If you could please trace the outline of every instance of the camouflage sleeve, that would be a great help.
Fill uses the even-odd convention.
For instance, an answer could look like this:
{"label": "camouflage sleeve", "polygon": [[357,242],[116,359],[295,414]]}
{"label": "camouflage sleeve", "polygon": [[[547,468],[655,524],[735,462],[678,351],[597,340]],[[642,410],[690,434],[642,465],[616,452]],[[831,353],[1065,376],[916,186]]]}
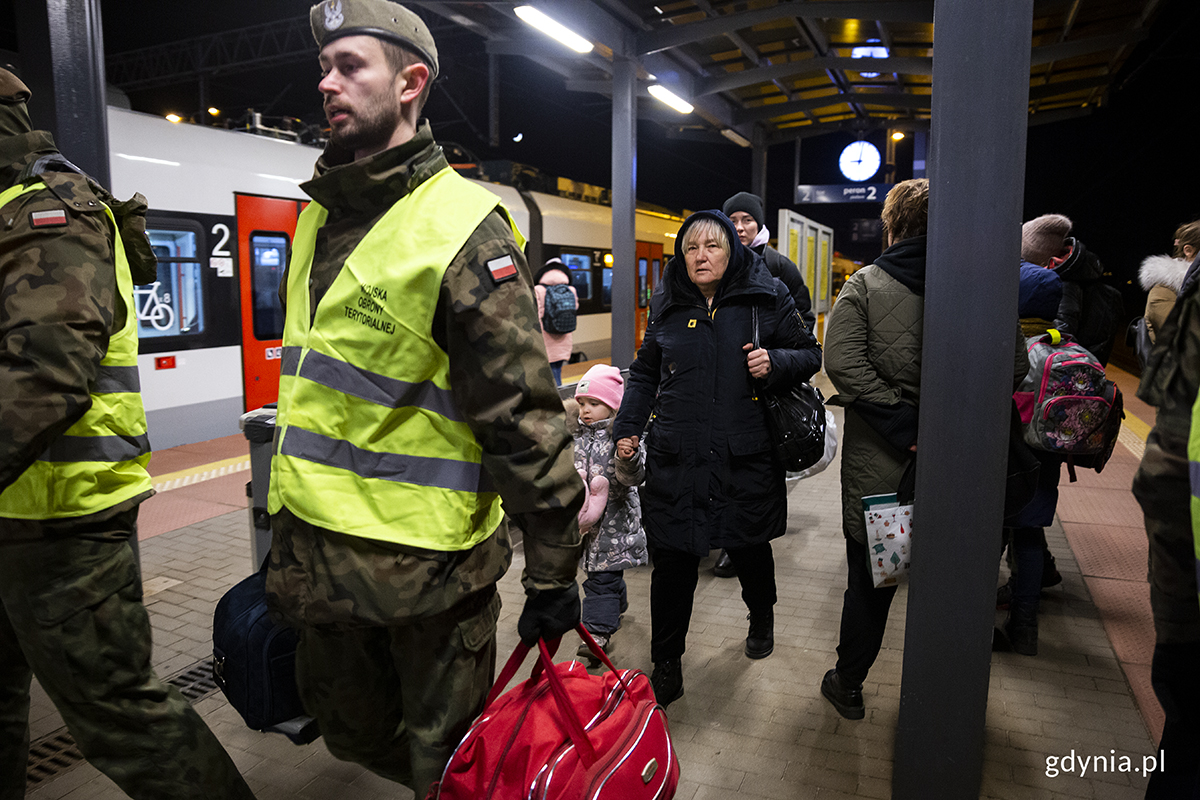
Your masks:
{"label": "camouflage sleeve", "polygon": [[[44,190],[15,199],[0,212],[5,227],[0,232],[0,386],[0,491],[16,480],[54,440],[83,415],[90,406],[89,391],[107,348],[116,290],[110,227],[101,207],[97,210],[74,211],[52,192]],[[33,227],[32,214],[43,211],[65,212],[65,224]]]}
{"label": "camouflage sleeve", "polygon": [[[576,516],[583,502],[584,487],[573,465],[574,447],[548,362],[537,317],[531,274],[503,215],[497,210],[482,223],[450,265],[443,282],[434,334],[448,352],[453,391],[458,405],[482,446],[484,465],[503,500],[505,512],[523,532],[526,566],[522,581],[528,591],[567,587],[575,578],[581,545]],[[510,256],[517,269],[516,276],[494,280],[487,266],[489,261]]]}

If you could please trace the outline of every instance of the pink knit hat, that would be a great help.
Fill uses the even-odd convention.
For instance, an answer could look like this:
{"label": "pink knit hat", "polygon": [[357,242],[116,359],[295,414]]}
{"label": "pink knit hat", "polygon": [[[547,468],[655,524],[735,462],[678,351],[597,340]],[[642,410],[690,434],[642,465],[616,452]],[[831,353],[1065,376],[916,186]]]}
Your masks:
{"label": "pink knit hat", "polygon": [[598,364],[590,368],[579,381],[576,386],[575,395],[576,400],[587,397],[600,401],[615,411],[619,409],[623,394],[623,380],[620,369],[610,365]]}

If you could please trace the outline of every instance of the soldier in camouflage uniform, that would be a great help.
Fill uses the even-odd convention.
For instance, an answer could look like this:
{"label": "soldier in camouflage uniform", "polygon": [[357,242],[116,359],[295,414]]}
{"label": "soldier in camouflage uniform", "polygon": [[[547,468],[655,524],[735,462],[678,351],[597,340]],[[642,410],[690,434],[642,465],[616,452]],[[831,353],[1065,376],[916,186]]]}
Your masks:
{"label": "soldier in camouflage uniform", "polygon": [[1190,506],[1188,443],[1194,406],[1200,386],[1200,281],[1185,287],[1158,336],[1154,357],[1143,375],[1137,396],[1156,407],[1156,424],[1147,439],[1145,453],[1134,479],[1133,491],[1143,510],[1149,545],[1150,596],[1157,640],[1152,661],[1152,685],[1166,715],[1161,743],[1166,769],[1152,773],[1147,788],[1146,798],[1200,798],[1200,698],[1200,604],[1197,597],[1197,567]]}
{"label": "soldier in camouflage uniform", "polygon": [[[122,241],[134,282],[154,280],[156,264],[144,231],[145,198],[119,203],[60,157],[48,132],[32,131],[25,105],[29,90],[11,73],[0,68],[0,191],[10,195],[0,206],[0,476],[0,800],[24,798],[28,752],[30,687],[33,674],[58,708],[83,755],[133,798],[250,798],[254,796],[213,734],[178,691],[158,680],[150,666],[151,632],[129,538],[134,535],[139,503],[152,494],[148,478],[130,486],[127,463],[107,465],[97,456],[88,480],[68,481],[39,519],[24,508],[48,502],[27,493],[28,477],[79,433],[80,424],[101,393],[122,390],[101,386],[108,369],[102,362],[132,312],[132,296],[122,298],[114,265]],[[88,512],[64,516],[62,506],[74,504]],[[118,242],[106,206],[119,226]]]}
{"label": "soldier in camouflage uniform", "polygon": [[[394,364],[346,364],[361,340],[395,334],[394,360],[432,336],[431,360],[446,358],[451,417],[465,422],[485,480],[503,500],[505,516],[523,532],[526,603],[517,628],[526,644],[562,635],[579,621],[580,607],[575,574],[581,546],[576,520],[584,489],[572,463],[572,442],[544,350],[529,270],[498,197],[478,227],[462,231],[457,212],[429,222],[435,227],[458,226],[465,241],[428,293],[401,301],[378,289],[345,314],[357,323],[375,313],[377,328],[360,328],[334,318],[322,334],[337,333],[344,347],[318,352],[289,338],[314,336],[347,273],[363,280],[348,264],[393,227],[380,222],[386,213],[433,214],[425,199],[434,180],[456,180],[420,111],[437,70],[436,47],[418,16],[385,0],[334,0],[312,7],[311,18],[324,76],[320,84],[333,136],[305,189],[326,216],[312,240],[297,232],[295,251],[313,240],[310,260],[293,257],[280,292],[286,311],[280,425],[272,477],[274,535],[267,582],[268,603],[300,632],[296,676],[305,708],[319,720],[328,750],[425,795],[481,707],[494,677],[499,599],[495,586],[511,562],[513,547],[506,522],[488,523],[481,540],[469,547],[419,547],[406,540],[414,527],[431,537],[455,535],[386,501],[404,475],[373,483],[348,467],[345,479],[365,488],[340,493],[315,480],[310,491],[295,490],[307,471],[333,468],[297,457],[289,474],[279,466],[297,432],[293,415],[344,417],[342,449],[373,458],[396,426],[422,424],[421,400],[389,394],[363,409],[360,392],[314,376],[341,393],[328,409],[303,408],[287,399],[315,361],[361,374],[384,372]],[[409,253],[386,248],[376,268],[385,280],[408,270]],[[384,529],[353,534],[349,520],[370,506]],[[390,406],[399,410],[376,430],[360,420]],[[479,528],[478,514],[466,514],[454,527]],[[404,384],[375,373],[376,385],[400,388]],[[421,206],[401,202],[420,190]],[[422,485],[427,475],[415,474],[409,481]],[[392,511],[408,522],[387,522]],[[412,456],[391,450],[398,461]]]}

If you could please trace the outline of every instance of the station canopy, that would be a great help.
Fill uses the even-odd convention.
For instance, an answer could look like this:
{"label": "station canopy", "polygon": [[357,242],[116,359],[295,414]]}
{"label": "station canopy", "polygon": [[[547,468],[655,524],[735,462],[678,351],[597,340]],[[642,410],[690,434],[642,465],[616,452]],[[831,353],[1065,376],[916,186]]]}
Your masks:
{"label": "station canopy", "polygon": [[[652,117],[685,138],[724,137],[739,144],[769,144],[841,130],[861,132],[877,129],[927,130],[931,109],[934,45],[933,2],[922,0],[682,0],[678,2],[642,0],[568,0],[536,3],[535,7],[595,44],[592,52],[580,56],[521,22],[512,2],[412,2],[486,38],[488,53],[530,57],[562,75],[569,89],[607,93],[614,58],[632,58],[639,64],[639,94],[648,97],[651,85],[660,84],[695,107],[686,117],[656,103],[642,103],[641,117]],[[1120,68],[1147,33],[1162,2],[1158,0],[1036,0],[1034,4],[1029,108],[1031,125],[1087,114],[1106,102]]]}

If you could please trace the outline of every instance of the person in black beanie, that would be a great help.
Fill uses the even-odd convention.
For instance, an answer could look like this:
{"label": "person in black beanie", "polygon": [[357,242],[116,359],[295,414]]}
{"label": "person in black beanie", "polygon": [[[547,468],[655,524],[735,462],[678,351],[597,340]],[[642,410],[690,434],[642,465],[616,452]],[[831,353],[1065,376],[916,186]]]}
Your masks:
{"label": "person in black beanie", "polygon": [[725,200],[721,211],[732,220],[742,243],[763,257],[772,276],[778,278],[785,284],[803,321],[810,331],[815,331],[816,318],[812,308],[810,293],[796,264],[767,243],[769,239],[769,231],[764,223],[765,217],[763,203],[757,196],[746,192],[740,192]]}

